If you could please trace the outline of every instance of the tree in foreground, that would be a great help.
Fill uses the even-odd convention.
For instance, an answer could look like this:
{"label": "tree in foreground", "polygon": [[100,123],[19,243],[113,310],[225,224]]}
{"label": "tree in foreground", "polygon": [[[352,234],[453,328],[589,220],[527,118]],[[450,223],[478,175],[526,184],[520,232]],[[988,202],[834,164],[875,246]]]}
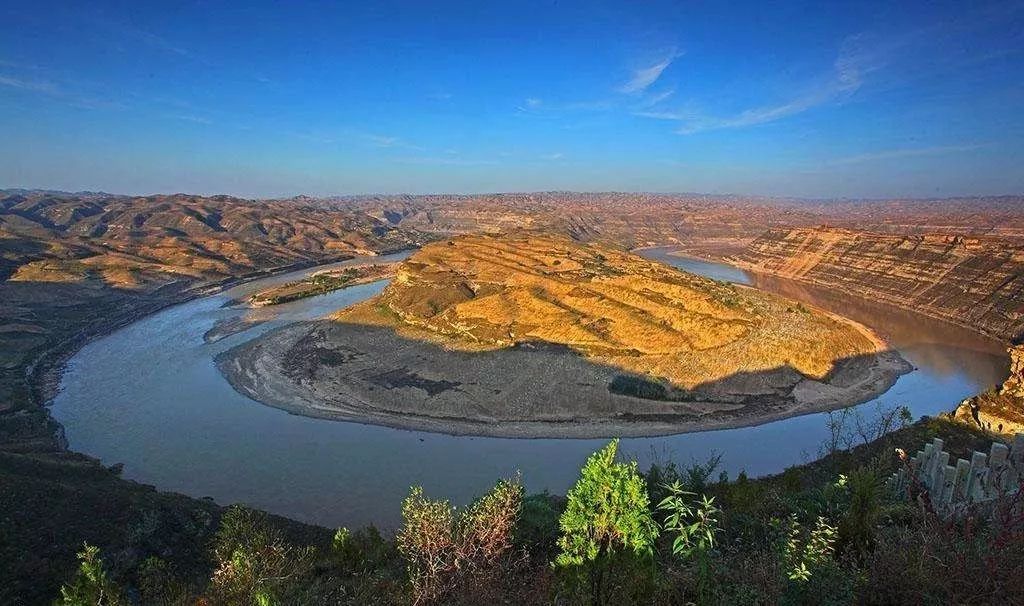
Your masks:
{"label": "tree in foreground", "polygon": [[58,606],[119,606],[127,603],[120,588],[108,578],[103,562],[99,556],[99,549],[94,546],[85,544],[82,551],[77,554],[80,564],[73,580],[61,588],[61,597],[54,603]]}
{"label": "tree in foreground", "polygon": [[644,580],[650,578],[654,543],[660,531],[650,511],[647,487],[634,462],[616,462],[618,440],[613,440],[606,447],[592,455],[583,467],[580,478],[567,495],[567,506],[560,519],[561,536],[558,541],[560,552],[555,561],[556,568],[564,574],[571,597],[578,599],[586,598],[593,604],[618,603],[637,600],[645,589]]}

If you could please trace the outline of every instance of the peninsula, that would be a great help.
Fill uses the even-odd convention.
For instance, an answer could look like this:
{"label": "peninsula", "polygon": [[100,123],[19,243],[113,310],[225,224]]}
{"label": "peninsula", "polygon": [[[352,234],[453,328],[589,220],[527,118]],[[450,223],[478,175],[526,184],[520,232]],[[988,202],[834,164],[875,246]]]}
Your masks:
{"label": "peninsula", "polygon": [[771,294],[682,272],[609,246],[577,243],[567,238],[511,235],[460,237],[427,245],[400,266],[393,281],[378,297],[339,311],[330,318],[284,327],[222,354],[216,363],[235,388],[250,397],[297,414],[459,434],[537,437],[665,434],[762,423],[767,420],[855,404],[882,394],[910,366],[864,326]]}
{"label": "peninsula", "polygon": [[286,283],[254,294],[249,301],[252,306],[256,307],[281,304],[313,296],[317,296],[343,288],[376,281],[392,277],[397,267],[397,263],[374,263],[348,266],[344,268],[319,271],[301,280]]}

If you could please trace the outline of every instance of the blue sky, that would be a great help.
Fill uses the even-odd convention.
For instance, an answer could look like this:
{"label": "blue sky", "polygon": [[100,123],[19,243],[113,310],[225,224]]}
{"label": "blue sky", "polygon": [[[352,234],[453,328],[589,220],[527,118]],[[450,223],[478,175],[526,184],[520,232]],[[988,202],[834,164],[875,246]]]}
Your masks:
{"label": "blue sky", "polygon": [[749,2],[468,2],[440,1],[315,3],[285,2],[8,2],[0,10],[0,186],[143,193],[168,192],[225,193],[254,197],[311,194],[604,190],[730,193],[817,197],[943,196],[1024,192],[1024,2]]}

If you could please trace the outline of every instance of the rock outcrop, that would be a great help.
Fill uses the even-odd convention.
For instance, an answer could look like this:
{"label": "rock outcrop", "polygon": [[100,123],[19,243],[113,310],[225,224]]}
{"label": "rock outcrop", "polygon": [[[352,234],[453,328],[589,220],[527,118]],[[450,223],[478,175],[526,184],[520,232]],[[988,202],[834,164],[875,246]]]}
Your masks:
{"label": "rock outcrop", "polygon": [[1002,434],[1024,433],[1024,345],[1016,345],[1007,349],[1010,359],[1010,374],[1001,386],[964,400],[952,414],[955,418],[965,423]]}
{"label": "rock outcrop", "polygon": [[1024,398],[1024,345],[1018,345],[1008,349],[1010,360],[1010,375],[1000,388],[1000,394],[1020,398]]}
{"label": "rock outcrop", "polygon": [[968,327],[1003,341],[1014,341],[1024,335],[1024,246],[1010,244],[1003,240],[955,235],[892,235],[833,228],[802,228],[769,231],[757,239],[733,261],[744,268],[818,285],[905,308]]}

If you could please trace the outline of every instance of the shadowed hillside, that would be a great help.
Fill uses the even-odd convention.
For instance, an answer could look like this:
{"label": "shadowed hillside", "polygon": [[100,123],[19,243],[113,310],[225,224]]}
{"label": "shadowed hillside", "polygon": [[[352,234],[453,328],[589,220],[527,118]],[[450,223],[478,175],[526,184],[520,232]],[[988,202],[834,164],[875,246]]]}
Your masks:
{"label": "shadowed hillside", "polygon": [[568,240],[520,235],[503,237],[471,236],[428,245],[404,263],[393,282],[378,298],[337,314],[337,320],[379,322],[396,327],[403,335],[437,339],[448,348],[472,350],[500,348],[533,341],[564,345],[582,354],[630,371],[668,378],[670,382],[685,387],[730,375],[739,370],[754,371],[788,365],[811,377],[824,377],[837,359],[880,350],[881,342],[865,328],[758,291],[689,274],[610,247],[594,245],[581,246]]}
{"label": "shadowed hillside", "polygon": [[331,318],[284,327],[223,353],[216,363],[235,388],[251,398],[298,414],[444,432],[523,437],[649,435],[736,426],[863,402],[887,390],[908,365],[863,326],[780,297],[682,272],[608,246],[578,244],[564,238],[513,235],[500,237],[466,236],[427,245],[401,265],[394,280],[379,296],[338,312]]}

